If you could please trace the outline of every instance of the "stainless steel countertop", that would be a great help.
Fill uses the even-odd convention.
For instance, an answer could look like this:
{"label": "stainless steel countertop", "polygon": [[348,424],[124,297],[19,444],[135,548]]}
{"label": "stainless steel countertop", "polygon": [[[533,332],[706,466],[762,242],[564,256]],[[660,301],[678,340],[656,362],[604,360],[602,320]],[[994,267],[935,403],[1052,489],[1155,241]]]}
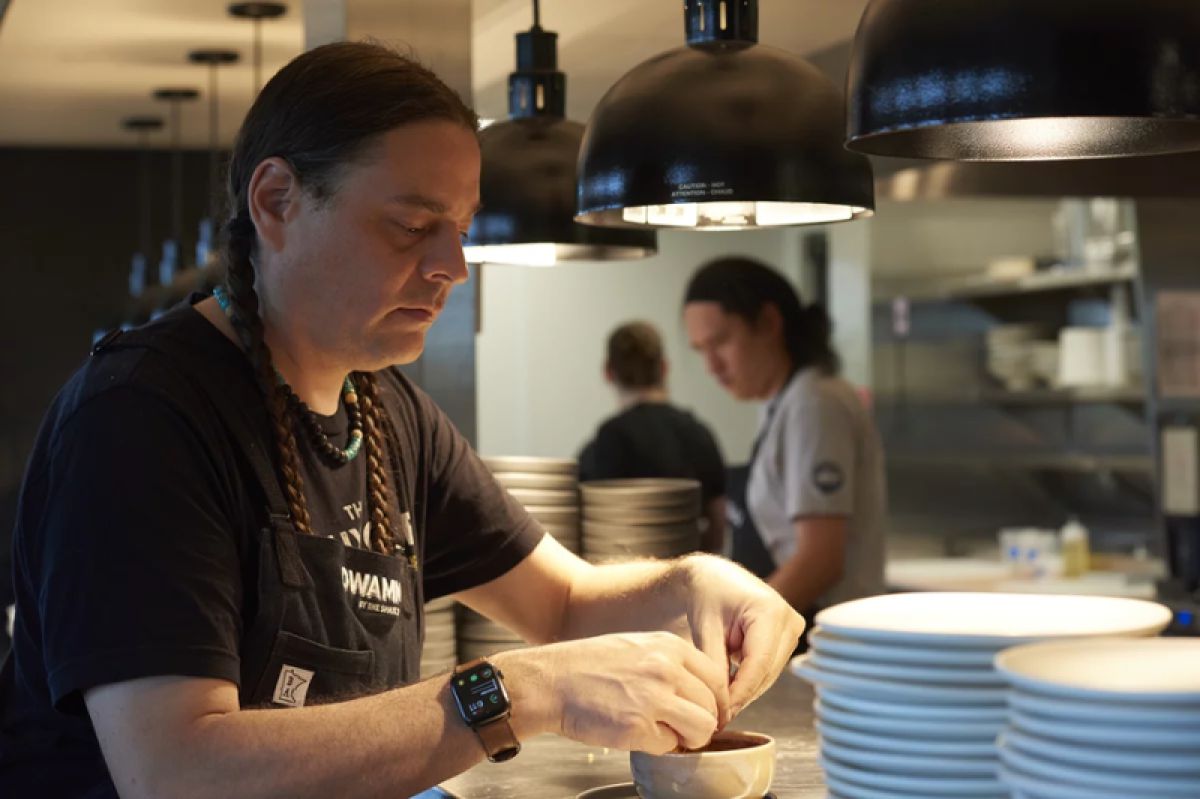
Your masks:
{"label": "stainless steel countertop", "polygon": [[[446,788],[467,799],[572,799],[582,791],[603,785],[631,782],[627,752],[587,746],[554,736],[542,736],[525,743],[520,754],[514,760],[501,764],[482,763],[444,784]],[[813,723],[811,686],[785,670],[775,684],[734,722],[732,728],[759,731],[776,737],[777,765],[772,791],[778,799],[825,799],[826,793],[821,772],[817,764],[817,741]]]}

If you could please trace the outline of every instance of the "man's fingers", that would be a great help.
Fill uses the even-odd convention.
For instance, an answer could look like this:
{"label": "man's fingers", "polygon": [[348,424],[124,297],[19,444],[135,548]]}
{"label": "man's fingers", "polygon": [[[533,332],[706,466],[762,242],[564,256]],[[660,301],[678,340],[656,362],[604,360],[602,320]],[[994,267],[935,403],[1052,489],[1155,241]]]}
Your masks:
{"label": "man's fingers", "polygon": [[730,689],[732,711],[734,715],[763,692],[770,682],[780,671],[796,644],[796,640],[789,636],[779,637],[778,625],[768,624],[761,621],[749,620],[743,631],[744,638],[739,667]]}
{"label": "man's fingers", "polygon": [[719,618],[709,618],[700,628],[696,635],[698,640],[695,648],[687,647],[684,664],[686,668],[704,682],[716,699],[718,724],[723,725],[728,722],[730,701],[729,686],[729,661],[725,643],[723,626]]}
{"label": "man's fingers", "polygon": [[684,698],[674,696],[667,699],[662,708],[662,722],[670,727],[677,735],[679,745],[689,749],[699,749],[710,741],[717,727],[717,718],[702,707]]}

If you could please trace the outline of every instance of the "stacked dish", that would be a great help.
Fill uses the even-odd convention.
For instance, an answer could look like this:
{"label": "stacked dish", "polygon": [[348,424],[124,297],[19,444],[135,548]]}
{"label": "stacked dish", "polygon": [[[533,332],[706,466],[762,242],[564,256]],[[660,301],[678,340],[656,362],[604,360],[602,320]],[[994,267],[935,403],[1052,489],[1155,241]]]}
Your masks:
{"label": "stacked dish", "polygon": [[995,668],[1009,683],[1009,712],[998,743],[1001,779],[1015,795],[1027,799],[1106,799],[1200,797],[1200,642],[1191,638],[1060,642],[1019,646],[998,655]]}
{"label": "stacked dish", "polygon": [[420,671],[422,679],[453,669],[457,661],[455,616],[453,599],[446,597],[425,604],[425,634]]}
{"label": "stacked dish", "polygon": [[1170,620],[1170,610],[1154,603],[1122,598],[1057,595],[935,592],[888,595],[853,601],[819,612],[809,654],[793,661],[793,671],[816,687],[815,713],[821,742],[820,760],[831,795],[840,799],[930,799],[934,797],[1009,797],[1008,789],[998,779],[999,764],[995,740],[1006,720],[1006,683],[992,666],[996,654],[1009,646],[1050,639],[1098,636],[1150,636],[1162,630]]}
{"label": "stacked dish", "polygon": [[592,562],[606,562],[642,558],[672,558],[699,548],[699,519],[701,512],[700,483],[694,480],[651,478],[637,479],[593,481],[581,483],[583,506],[582,545],[583,555]]}
{"label": "stacked dish", "polygon": [[564,459],[507,456],[483,458],[484,463],[491,469],[496,479],[513,497],[519,501],[544,530],[571,552],[580,554],[580,532],[579,528],[580,508],[576,461]]}

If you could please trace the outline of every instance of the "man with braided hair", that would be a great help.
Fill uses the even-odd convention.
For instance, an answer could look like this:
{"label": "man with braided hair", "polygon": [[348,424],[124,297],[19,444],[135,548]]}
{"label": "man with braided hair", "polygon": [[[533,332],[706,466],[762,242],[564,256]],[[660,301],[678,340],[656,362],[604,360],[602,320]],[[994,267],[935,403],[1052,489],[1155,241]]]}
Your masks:
{"label": "man with braided hair", "polygon": [[[700,744],[775,680],[802,630],[802,620],[770,589],[737,566],[709,557],[596,567],[566,552],[505,494],[440,410],[392,366],[414,360],[451,289],[468,277],[460,243],[478,206],[480,158],[475,114],[429,70],[377,45],[338,43],[301,54],[268,82],[245,119],[231,158],[226,284],[210,298],[197,295],[144,328],[105,338],[57,397],[44,423],[22,487],[14,547],[17,606],[13,653],[0,674],[0,795],[18,797],[397,797],[419,791],[482,760],[512,757],[526,737],[551,731],[596,745],[660,752]],[[449,595],[517,631],[533,644],[422,682],[419,678],[423,602]]]}

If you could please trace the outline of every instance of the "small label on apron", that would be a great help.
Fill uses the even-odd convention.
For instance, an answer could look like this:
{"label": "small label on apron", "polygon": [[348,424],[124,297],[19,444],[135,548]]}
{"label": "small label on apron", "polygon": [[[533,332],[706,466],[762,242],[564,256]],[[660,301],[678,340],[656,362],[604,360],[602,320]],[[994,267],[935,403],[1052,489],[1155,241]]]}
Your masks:
{"label": "small label on apron", "polygon": [[276,704],[292,707],[304,707],[308,690],[315,675],[312,671],[284,664],[282,668],[274,691],[273,700]]}

